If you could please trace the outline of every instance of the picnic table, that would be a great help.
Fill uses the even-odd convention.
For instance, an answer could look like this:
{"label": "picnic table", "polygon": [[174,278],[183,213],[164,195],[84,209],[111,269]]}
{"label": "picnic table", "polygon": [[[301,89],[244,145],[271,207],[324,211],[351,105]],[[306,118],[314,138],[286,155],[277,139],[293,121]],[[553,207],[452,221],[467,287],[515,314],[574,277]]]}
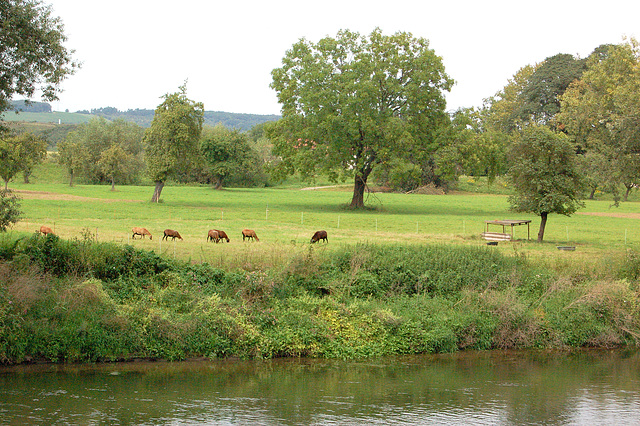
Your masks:
{"label": "picnic table", "polygon": [[[514,239],[514,227],[516,226],[527,225],[527,239],[530,239],[530,229],[529,225],[531,222],[531,220],[485,220],[486,227],[485,232],[482,233],[483,238],[487,240],[494,241],[510,241]],[[489,232],[489,225],[494,225],[502,227],[502,232]],[[510,227],[510,233],[507,232],[507,226]]]}

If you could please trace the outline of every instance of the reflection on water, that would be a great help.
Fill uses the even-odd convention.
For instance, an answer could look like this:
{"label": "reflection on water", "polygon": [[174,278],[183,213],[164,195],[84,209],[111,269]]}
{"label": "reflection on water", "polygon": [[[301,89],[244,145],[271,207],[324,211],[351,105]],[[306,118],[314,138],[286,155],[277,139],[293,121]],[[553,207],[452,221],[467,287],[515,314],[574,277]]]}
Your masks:
{"label": "reflection on water", "polygon": [[262,361],[201,361],[174,363],[147,362],[77,366],[25,366],[0,368],[0,423],[5,424],[103,424],[327,425],[482,424],[633,424],[640,421],[640,353],[624,351],[582,351],[571,353],[523,352],[498,352],[492,351],[430,356],[409,356],[350,362],[333,360],[289,359]]}

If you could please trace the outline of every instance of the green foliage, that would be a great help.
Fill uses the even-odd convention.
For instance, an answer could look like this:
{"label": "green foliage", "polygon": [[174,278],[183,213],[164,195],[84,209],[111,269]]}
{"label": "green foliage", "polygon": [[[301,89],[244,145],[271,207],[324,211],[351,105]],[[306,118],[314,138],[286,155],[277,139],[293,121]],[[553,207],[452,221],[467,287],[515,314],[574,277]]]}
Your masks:
{"label": "green foliage", "polygon": [[[204,105],[186,98],[186,84],[179,88],[179,92],[163,95],[164,101],[157,107],[151,127],[146,130],[144,135],[145,157],[148,175],[155,183],[164,183],[169,177],[180,178],[187,174],[198,155],[198,145],[203,125]],[[156,189],[152,198],[152,202],[158,202],[160,195],[161,187]]]}
{"label": "green foliage", "polygon": [[91,183],[109,182],[113,185],[116,179],[124,183],[136,183],[143,169],[142,148],[143,129],[137,125],[120,120],[109,122],[103,118],[93,118],[87,123],[78,126],[76,130],[70,132],[65,141],[58,144],[59,162],[67,167],[70,177],[70,181],[72,185],[74,176],[80,175],[86,178]]}
{"label": "green foliage", "polygon": [[212,178],[213,184],[216,189],[221,189],[226,180],[245,181],[251,181],[251,175],[257,174],[260,167],[257,156],[249,143],[247,134],[234,130],[230,130],[221,125],[211,128],[206,126],[203,130],[200,142],[200,149],[207,165],[206,170],[208,175]]}
{"label": "green foliage", "polygon": [[[67,137],[68,133],[76,129],[77,125],[73,124],[58,124],[58,121],[52,122],[41,122],[13,121],[9,121],[13,118],[23,117],[21,115],[12,117],[7,113],[3,117],[6,121],[7,128],[16,133],[30,133],[47,141],[47,149],[53,151],[55,150],[58,143],[62,141]],[[26,116],[24,119],[27,120]]]}
{"label": "green foliage", "polygon": [[482,248],[470,247],[431,246],[417,247],[397,246],[385,247],[374,245],[358,245],[353,252],[338,253],[335,259],[336,263],[327,264],[327,269],[331,272],[335,268],[344,272],[345,275],[339,278],[340,290],[358,297],[374,296],[379,298],[403,295],[428,294],[446,297],[455,297],[465,288],[471,287],[480,290],[487,287],[503,289],[510,285],[511,279],[521,275],[519,260],[505,257],[493,251]]}
{"label": "green foliage", "polygon": [[379,166],[372,174],[372,178],[376,184],[383,186],[387,186],[393,190],[405,192],[413,190],[419,187],[422,182],[422,169],[417,165],[407,160],[401,159],[393,159],[387,163]]}
{"label": "green foliage", "polygon": [[[358,245],[333,252],[308,251],[285,266],[264,272],[225,271],[210,265],[166,260],[152,253],[95,241],[88,233],[83,240],[65,241],[53,236],[0,240],[0,363],[42,359],[57,362],[90,362],[144,357],[177,360],[192,356],[223,357],[265,357],[296,356],[356,358],[397,354],[449,352],[458,350],[527,347],[606,346],[638,342],[640,300],[636,291],[625,281],[593,281],[560,276],[543,265],[535,265],[521,258],[507,257],[487,247],[466,248],[443,246],[427,247]],[[629,257],[627,264],[639,263]]]}
{"label": "green foliage", "polygon": [[315,44],[303,39],[294,45],[283,58],[283,66],[272,71],[272,85],[282,106],[283,118],[273,125],[267,127],[267,133],[274,143],[274,152],[284,159],[275,170],[281,176],[298,170],[308,177],[313,177],[320,170],[336,181],[348,177],[347,170],[352,171],[355,179],[352,207],[363,207],[363,196],[368,177],[377,165],[411,151],[430,150],[438,128],[447,122],[444,114],[445,102],[442,92],[449,90],[453,82],[445,72],[441,60],[429,46],[428,41],[402,32],[387,37],[377,28],[367,37],[345,30],[339,32],[335,38],[327,37]]}
{"label": "green foliage", "polygon": [[[629,193],[640,181],[640,162],[637,154],[640,149],[637,124],[640,114],[638,89],[640,88],[640,51],[636,40],[632,39],[626,43],[615,46],[605,46],[589,58],[588,67],[580,80],[573,83],[562,97],[562,110],[557,119],[575,142],[580,152],[591,154],[585,170],[592,173],[591,184],[613,192],[616,205],[620,197],[618,187],[624,185],[627,189],[625,201]],[[604,164],[605,168],[598,168]]]}
{"label": "green foliage", "polygon": [[39,90],[42,94],[43,100],[51,101],[56,99],[62,81],[74,72],[78,65],[72,58],[73,51],[68,50],[64,45],[66,38],[63,25],[59,17],[52,16],[52,7],[37,0],[7,0],[2,6],[2,18],[0,34],[0,56],[2,56],[3,70],[0,74],[0,113],[10,108],[12,99],[16,94],[30,98]]}
{"label": "green foliage", "polygon": [[523,120],[541,124],[548,124],[560,111],[560,98],[568,88],[570,84],[581,77],[586,68],[586,60],[577,58],[569,54],[558,54],[547,58],[536,67],[521,95],[522,103],[520,115]]}
{"label": "green foliage", "polygon": [[0,139],[0,176],[5,182],[5,189],[7,189],[8,182],[19,172],[25,173],[25,182],[28,183],[28,176],[31,174],[33,167],[42,162],[46,157],[46,141],[29,133],[21,133],[16,135],[11,136]]}
{"label": "green foliage", "polygon": [[57,146],[58,151],[56,157],[55,157],[59,164],[65,167],[69,175],[69,186],[73,186],[74,177],[85,173],[89,162],[89,152],[86,146],[80,141],[73,141],[72,138],[60,142]]}
{"label": "green foliage", "polygon": [[102,152],[98,161],[98,165],[101,171],[111,182],[113,191],[115,188],[115,183],[117,179],[124,179],[134,163],[134,157],[125,151],[122,146],[118,144],[115,144]]}
{"label": "green foliage", "polygon": [[21,219],[24,213],[20,209],[20,198],[14,194],[9,190],[0,190],[0,232],[5,232],[10,227]]}
{"label": "green foliage", "polygon": [[508,174],[510,181],[514,188],[515,194],[508,199],[514,211],[535,213],[543,218],[537,240],[542,241],[547,214],[552,213],[571,215],[584,204],[578,200],[583,188],[583,179],[577,168],[575,154],[565,135],[554,133],[546,127],[538,126],[528,126],[522,133],[511,149],[511,167]]}

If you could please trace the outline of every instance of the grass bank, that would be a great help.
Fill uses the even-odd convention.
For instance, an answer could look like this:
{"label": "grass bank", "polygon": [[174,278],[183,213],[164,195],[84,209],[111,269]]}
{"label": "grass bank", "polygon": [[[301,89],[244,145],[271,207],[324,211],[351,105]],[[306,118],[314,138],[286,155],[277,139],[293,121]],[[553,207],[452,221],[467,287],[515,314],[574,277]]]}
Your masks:
{"label": "grass bank", "polygon": [[492,247],[472,245],[343,243],[322,246],[290,245],[275,266],[248,269],[219,267],[207,262],[192,262],[117,243],[96,241],[93,235],[70,239],[32,234],[27,236],[5,235],[0,241],[0,362],[9,363],[42,360],[57,362],[107,361],[146,358],[177,360],[195,356],[244,358],[296,356],[352,358],[400,354],[448,352],[464,349],[602,347],[640,344],[640,326],[638,282],[640,275],[640,256],[633,250],[602,256],[587,269],[575,263],[528,258],[524,253],[507,255]]}

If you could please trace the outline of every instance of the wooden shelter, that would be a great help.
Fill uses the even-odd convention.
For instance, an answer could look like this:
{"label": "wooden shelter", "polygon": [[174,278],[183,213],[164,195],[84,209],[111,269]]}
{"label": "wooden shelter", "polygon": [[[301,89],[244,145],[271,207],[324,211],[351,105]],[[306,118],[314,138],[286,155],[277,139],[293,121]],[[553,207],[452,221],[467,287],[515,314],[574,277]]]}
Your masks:
{"label": "wooden shelter", "polygon": [[[527,239],[530,239],[530,226],[531,220],[485,220],[486,228],[484,233],[482,235],[486,240],[501,241],[509,241],[514,239],[514,227],[516,226],[527,225]],[[502,226],[502,233],[498,232],[489,232],[489,225]],[[510,232],[507,232],[507,226],[511,227],[510,228]]]}

